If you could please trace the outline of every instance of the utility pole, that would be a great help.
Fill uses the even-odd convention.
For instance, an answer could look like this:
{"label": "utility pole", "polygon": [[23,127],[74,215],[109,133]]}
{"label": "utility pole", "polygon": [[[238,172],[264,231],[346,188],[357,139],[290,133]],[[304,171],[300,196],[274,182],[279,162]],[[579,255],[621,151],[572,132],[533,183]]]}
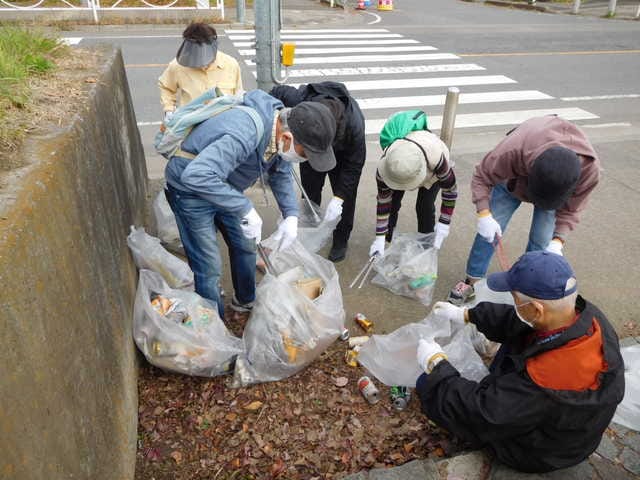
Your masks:
{"label": "utility pole", "polygon": [[268,92],[277,82],[277,76],[279,76],[280,62],[280,53],[280,0],[254,0],[255,24],[256,58],[257,82],[258,88]]}
{"label": "utility pole", "polygon": [[240,24],[244,24],[245,22],[245,0],[236,0],[236,22]]}

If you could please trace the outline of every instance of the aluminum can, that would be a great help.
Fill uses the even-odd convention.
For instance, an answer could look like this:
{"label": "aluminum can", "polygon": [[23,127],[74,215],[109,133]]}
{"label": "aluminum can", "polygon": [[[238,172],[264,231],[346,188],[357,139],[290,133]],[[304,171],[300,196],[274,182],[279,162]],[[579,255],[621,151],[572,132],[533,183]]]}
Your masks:
{"label": "aluminum can", "polygon": [[357,359],[358,353],[356,350],[347,350],[345,353],[345,363],[350,366],[353,367],[357,367],[358,365]]}
{"label": "aluminum can", "polygon": [[390,395],[393,406],[397,411],[402,411],[406,409],[410,401],[411,395],[409,388],[401,386],[393,386],[390,390]]}
{"label": "aluminum can", "polygon": [[373,322],[367,319],[365,315],[361,313],[357,313],[354,319],[357,324],[368,334],[372,333],[373,329]]}
{"label": "aluminum can", "polygon": [[349,329],[345,328],[342,332],[340,336],[340,340],[345,341],[349,340],[350,336],[350,332]]}
{"label": "aluminum can", "polygon": [[358,389],[365,399],[372,405],[377,403],[380,399],[380,395],[379,391],[372,381],[368,376],[362,376],[358,381]]}

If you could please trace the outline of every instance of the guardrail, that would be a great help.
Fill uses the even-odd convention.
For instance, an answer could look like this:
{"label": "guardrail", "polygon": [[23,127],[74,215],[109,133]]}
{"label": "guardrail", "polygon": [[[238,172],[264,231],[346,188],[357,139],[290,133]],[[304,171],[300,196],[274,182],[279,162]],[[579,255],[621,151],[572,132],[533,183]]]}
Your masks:
{"label": "guardrail", "polygon": [[175,6],[179,0],[167,0],[168,3],[159,5],[150,0],[135,0],[135,2],[141,6],[130,6],[128,0],[126,6],[120,6],[126,0],[116,0],[112,5],[101,5],[99,0],[80,0],[80,3],[73,3],[68,0],[56,0],[55,3],[63,5],[55,7],[50,6],[53,2],[50,0],[34,0],[32,4],[27,4],[23,1],[19,2],[12,2],[8,0],[0,0],[0,11],[23,12],[27,15],[31,12],[38,11],[82,11],[91,13],[95,23],[99,23],[100,12],[109,11],[143,11],[169,9],[174,10],[197,10],[220,11],[221,18],[224,19],[224,0],[214,0],[215,6],[211,5],[210,0],[195,0],[195,6],[181,7]]}

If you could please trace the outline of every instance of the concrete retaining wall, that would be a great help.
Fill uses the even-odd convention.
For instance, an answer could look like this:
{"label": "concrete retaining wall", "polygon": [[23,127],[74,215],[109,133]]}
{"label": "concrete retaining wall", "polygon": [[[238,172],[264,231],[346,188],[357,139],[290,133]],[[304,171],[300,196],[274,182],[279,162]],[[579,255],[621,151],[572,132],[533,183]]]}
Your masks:
{"label": "concrete retaining wall", "polygon": [[42,138],[30,138],[25,149],[27,167],[11,173],[0,193],[0,315],[2,326],[0,345],[0,479],[130,479],[134,477],[137,417],[136,355],[131,333],[132,309],[136,285],[136,271],[125,242],[130,224],[142,224],[146,191],[146,168],[121,54],[111,49],[104,51],[104,65],[80,115],[71,119],[69,127]]}

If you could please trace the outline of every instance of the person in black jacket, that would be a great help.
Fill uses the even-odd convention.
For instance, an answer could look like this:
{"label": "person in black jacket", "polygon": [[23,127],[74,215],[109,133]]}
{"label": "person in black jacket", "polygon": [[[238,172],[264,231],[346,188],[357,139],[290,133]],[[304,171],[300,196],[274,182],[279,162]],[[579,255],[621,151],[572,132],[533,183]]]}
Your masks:
{"label": "person in black jacket", "polygon": [[482,302],[470,310],[444,302],[436,302],[434,312],[460,324],[470,322],[490,340],[502,343],[486,377],[479,382],[464,379],[450,363],[441,348],[432,340],[419,340],[417,361],[426,371],[418,379],[416,388],[424,413],[435,423],[468,442],[475,448],[489,447],[499,460],[517,470],[528,472],[546,472],[578,464],[595,451],[624,394],[624,366],[616,333],[602,312],[577,294],[577,283],[572,269],[562,255],[537,250],[523,255],[509,271],[490,275],[486,282],[493,291],[511,291],[516,306]]}
{"label": "person in black jacket", "polygon": [[337,166],[328,172],[318,172],[305,163],[300,164],[301,180],[304,188],[312,202],[320,206],[322,190],[327,173],[329,178],[334,196],[326,208],[325,219],[331,221],[342,215],[333,235],[333,244],[328,258],[335,262],[345,259],[349,239],[353,226],[358,185],[366,157],[365,130],[364,117],[355,99],[351,96],[343,83],[327,82],[300,85],[298,89],[284,85],[274,87],[269,93],[283,102],[286,107],[293,107],[304,101],[321,102],[329,108],[336,120],[336,134],[333,146]]}

